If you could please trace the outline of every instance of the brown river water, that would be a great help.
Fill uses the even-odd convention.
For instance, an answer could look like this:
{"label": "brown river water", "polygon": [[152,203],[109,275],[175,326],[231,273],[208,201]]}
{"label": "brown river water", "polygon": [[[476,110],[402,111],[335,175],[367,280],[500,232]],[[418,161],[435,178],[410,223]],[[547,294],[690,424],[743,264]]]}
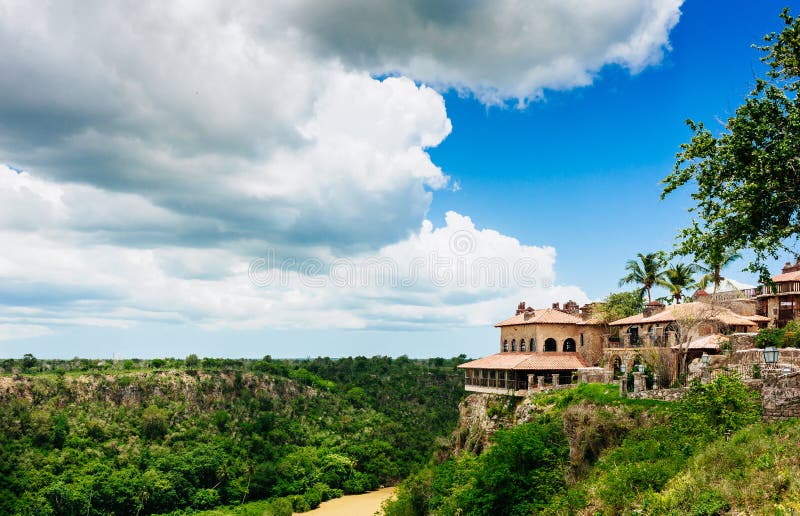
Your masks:
{"label": "brown river water", "polygon": [[311,511],[302,513],[303,516],[371,516],[380,510],[382,502],[392,496],[394,492],[394,487],[389,487],[362,494],[354,495],[348,495],[321,503],[319,507]]}

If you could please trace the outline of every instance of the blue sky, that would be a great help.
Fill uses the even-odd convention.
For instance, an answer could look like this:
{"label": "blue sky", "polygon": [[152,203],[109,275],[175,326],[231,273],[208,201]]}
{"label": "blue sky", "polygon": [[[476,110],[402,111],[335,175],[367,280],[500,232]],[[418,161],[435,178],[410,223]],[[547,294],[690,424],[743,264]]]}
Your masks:
{"label": "blue sky", "polygon": [[[256,3],[221,4],[160,12],[17,4],[0,21],[0,100],[0,234],[6,250],[0,264],[0,356],[18,356],[30,352],[42,357],[263,356],[285,357],[366,355],[477,356],[494,351],[497,335],[490,323],[511,313],[521,298],[540,306],[573,298],[581,302],[599,299],[617,288],[626,261],[637,253],[670,248],[691,203],[686,190],[659,202],[660,182],[671,170],[679,145],[690,137],[684,119],[702,120],[712,129],[732,114],[763,69],[753,43],[780,26],[778,2],[614,1],[516,9],[511,2],[477,3],[460,10],[449,4],[373,2],[350,1],[340,3],[333,18],[326,3],[290,4],[266,12]],[[453,277],[443,283],[431,277],[430,264],[416,281],[387,285],[367,273],[342,286],[332,285],[337,264],[390,263],[407,272],[419,258],[451,259]],[[513,267],[534,263],[533,281],[492,282],[473,271],[480,259]],[[256,278],[266,256],[285,262],[286,283]],[[751,284],[744,260],[727,275]],[[458,264],[470,269],[460,284]],[[302,37],[285,36],[286,25]]]}
{"label": "blue sky", "polygon": [[[558,251],[558,281],[580,284],[594,299],[616,289],[626,261],[638,253],[671,248],[676,231],[690,219],[686,208],[693,206],[686,190],[660,202],[660,181],[673,169],[675,152],[691,135],[684,122],[687,118],[705,122],[712,130],[734,113],[762,68],[758,51],[750,47],[765,34],[780,27],[776,14],[783,3],[731,1],[722,8],[714,2],[688,1],[682,7],[681,20],[670,33],[671,50],[661,63],[632,76],[614,65],[604,69],[593,85],[565,92],[549,92],[546,100],[523,111],[490,109],[452,93],[446,95],[448,113],[453,121],[454,132],[431,153],[435,162],[458,178],[463,191],[438,193],[431,207],[431,218],[440,217],[446,209],[467,212],[479,223],[527,241],[553,245]],[[732,269],[728,275],[755,284],[753,275]]]}

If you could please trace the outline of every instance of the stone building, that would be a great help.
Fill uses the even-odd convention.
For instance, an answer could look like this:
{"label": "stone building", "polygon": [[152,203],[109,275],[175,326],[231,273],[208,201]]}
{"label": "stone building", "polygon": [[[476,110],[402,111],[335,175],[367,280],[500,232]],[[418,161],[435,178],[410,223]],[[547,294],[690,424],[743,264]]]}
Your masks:
{"label": "stone building", "polygon": [[763,285],[755,288],[739,289],[733,289],[712,293],[709,297],[718,303],[727,304],[736,311],[734,304],[744,306],[748,303],[752,304],[754,313],[762,317],[759,322],[773,326],[782,327],[792,320],[800,318],[800,259],[793,264],[787,261],[780,274],[771,277],[773,285]]}
{"label": "stone building", "polygon": [[700,356],[704,353],[713,354],[718,352],[720,344],[724,339],[722,334],[755,332],[758,328],[758,315],[746,316],[738,314],[729,308],[710,302],[697,301],[666,306],[656,301],[647,304],[642,313],[608,323],[613,333],[604,344],[604,362],[607,367],[618,371],[623,363],[629,370],[640,360],[644,349],[655,349],[674,354],[676,360],[679,349],[685,351],[689,360]]}
{"label": "stone building", "polygon": [[522,395],[530,388],[546,385],[571,383],[576,370],[597,363],[602,355],[602,344],[605,331],[601,323],[591,318],[588,307],[581,308],[573,301],[568,301],[562,308],[559,303],[554,303],[551,308],[535,309],[520,303],[514,316],[494,325],[500,329],[499,353],[460,365],[465,372],[465,387],[467,391],[509,394],[514,393]]}
{"label": "stone building", "polygon": [[781,274],[771,277],[775,287],[764,286],[760,287],[756,295],[757,310],[759,314],[768,317],[775,326],[782,327],[791,320],[800,319],[800,259],[793,265],[788,262],[784,266]]}

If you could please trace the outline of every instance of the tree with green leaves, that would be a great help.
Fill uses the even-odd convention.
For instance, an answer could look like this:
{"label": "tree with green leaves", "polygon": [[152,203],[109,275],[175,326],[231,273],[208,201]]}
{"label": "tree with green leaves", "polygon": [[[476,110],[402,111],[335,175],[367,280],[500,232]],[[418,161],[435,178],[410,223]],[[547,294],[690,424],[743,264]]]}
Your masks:
{"label": "tree with green leaves", "polygon": [[642,312],[642,298],[641,291],[630,291],[626,292],[610,293],[607,297],[592,310],[592,317],[596,317],[606,323],[606,324]]}
{"label": "tree with green leaves", "polygon": [[647,293],[648,302],[652,301],[651,294],[651,290],[654,285],[658,284],[663,277],[663,269],[665,262],[665,254],[662,252],[646,253],[637,253],[638,260],[629,260],[626,265],[625,269],[629,273],[619,281],[619,287],[628,284],[634,284],[641,285],[640,291],[642,296]]}
{"label": "tree with green leaves", "polygon": [[691,209],[699,217],[679,233],[676,254],[693,255],[710,266],[720,249],[753,249],[756,258],[746,269],[760,274],[762,280],[768,281],[769,273],[764,262],[768,257],[777,258],[780,251],[797,255],[797,244],[800,237],[800,97],[800,18],[791,16],[787,7],[780,15],[785,25],[780,33],[770,33],[764,37],[766,44],[757,48],[765,53],[761,59],[768,67],[765,78],[757,79],[755,87],[727,123],[721,134],[715,135],[701,123],[686,120],[693,134],[689,143],[682,144],[673,171],[664,181],[663,198],[687,184],[696,184],[696,190],[691,195],[698,205]]}
{"label": "tree with green leaves", "polygon": [[725,279],[721,274],[722,269],[728,267],[735,261],[741,258],[740,254],[731,250],[717,249],[707,254],[705,265],[697,265],[698,270],[704,274],[699,281],[700,288],[706,289],[709,284],[713,284],[713,292],[716,293],[721,283]]}
{"label": "tree with green leaves", "polygon": [[697,265],[693,264],[687,264],[679,263],[665,270],[662,278],[658,280],[657,284],[665,288],[669,291],[672,298],[676,303],[680,303],[684,295],[684,291],[695,287],[697,284],[694,279],[694,275],[698,269]]}

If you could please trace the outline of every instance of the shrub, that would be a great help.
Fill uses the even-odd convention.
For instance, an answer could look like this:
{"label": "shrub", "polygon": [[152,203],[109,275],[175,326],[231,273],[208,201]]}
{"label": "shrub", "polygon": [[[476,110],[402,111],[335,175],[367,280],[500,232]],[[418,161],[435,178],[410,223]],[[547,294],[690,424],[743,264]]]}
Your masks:
{"label": "shrub", "polygon": [[783,338],[783,343],[784,347],[800,347],[800,321],[794,320],[788,323],[783,329],[784,333]]}
{"label": "shrub", "polygon": [[272,501],[270,507],[272,516],[291,516],[293,512],[293,507],[292,503],[289,499],[285,498],[279,498]]}
{"label": "shrub", "polygon": [[167,431],[167,413],[156,406],[149,406],[142,411],[142,432],[145,437],[155,439],[163,437]]}
{"label": "shrub", "polygon": [[190,354],[185,358],[184,363],[185,367],[188,369],[192,369],[197,368],[200,363],[198,356],[195,354]]}
{"label": "shrub", "polygon": [[30,353],[26,353],[22,359],[22,366],[25,370],[29,370],[33,368],[38,364],[38,360]]}
{"label": "shrub", "polygon": [[217,410],[214,415],[214,423],[217,428],[220,432],[224,432],[227,428],[228,424],[230,420],[230,416],[227,411],[223,410]]}
{"label": "shrub", "polygon": [[198,489],[192,497],[192,505],[194,508],[203,509],[211,508],[219,505],[220,499],[219,492],[215,489]]}
{"label": "shrub", "polygon": [[761,408],[757,394],[749,389],[738,379],[728,376],[718,376],[715,380],[704,385],[697,381],[692,384],[689,391],[679,403],[677,409],[678,423],[686,430],[704,433],[716,430],[735,430],[760,419]]}
{"label": "shrub", "polygon": [[759,331],[754,340],[756,347],[763,348],[772,346],[777,347],[784,347],[784,329],[780,328],[764,328]]}

